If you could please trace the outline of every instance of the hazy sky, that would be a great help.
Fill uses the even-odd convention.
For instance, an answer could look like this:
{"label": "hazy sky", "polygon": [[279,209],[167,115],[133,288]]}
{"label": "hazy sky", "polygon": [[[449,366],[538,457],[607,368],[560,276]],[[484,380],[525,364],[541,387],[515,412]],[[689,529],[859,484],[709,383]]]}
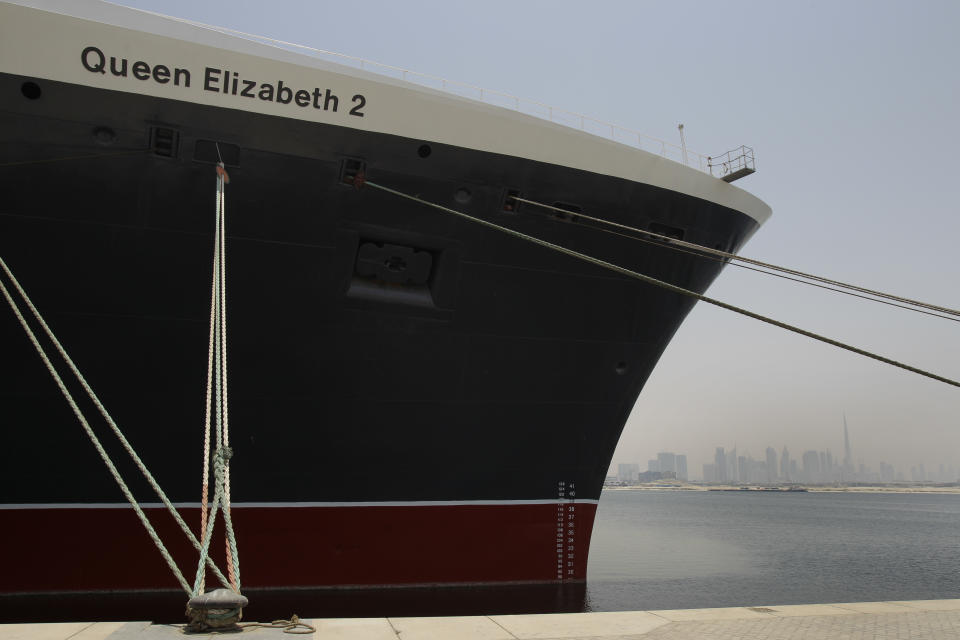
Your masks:
{"label": "hazy sky", "polygon": [[[745,143],[756,148],[758,172],[736,183],[770,203],[775,215],[744,249],[743,255],[954,308],[960,307],[960,37],[960,1],[773,2],[512,1],[486,0],[481,2],[366,0],[362,3],[240,0],[124,0],[125,4],[319,47],[527,97],[678,142],[677,124],[683,122],[689,148],[712,155]],[[847,416],[855,459],[875,468],[881,459],[908,471],[910,465],[960,464],[960,390],[701,304],[696,307],[669,347],[635,407],[613,461],[644,463],[662,449],[687,454],[693,477],[720,445],[761,458],[767,446],[788,446],[796,457],[805,449],[828,449],[843,455],[842,419]],[[960,378],[960,325],[728,267],[708,294],[955,379]]]}

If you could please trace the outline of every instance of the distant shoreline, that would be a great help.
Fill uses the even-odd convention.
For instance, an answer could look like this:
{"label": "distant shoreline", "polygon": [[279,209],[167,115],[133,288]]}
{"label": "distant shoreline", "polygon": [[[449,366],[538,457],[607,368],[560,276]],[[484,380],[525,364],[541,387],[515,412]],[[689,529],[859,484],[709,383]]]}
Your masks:
{"label": "distant shoreline", "polygon": [[931,494],[960,494],[960,486],[836,486],[814,485],[798,485],[780,486],[772,485],[768,487],[756,486],[743,487],[738,485],[721,485],[715,484],[707,485],[687,483],[675,483],[668,484],[647,483],[638,485],[620,486],[604,486],[603,491],[702,491],[776,493],[790,493],[805,492],[816,493],[825,492],[836,493],[840,492],[849,493],[885,493],[908,494],[914,493]]}

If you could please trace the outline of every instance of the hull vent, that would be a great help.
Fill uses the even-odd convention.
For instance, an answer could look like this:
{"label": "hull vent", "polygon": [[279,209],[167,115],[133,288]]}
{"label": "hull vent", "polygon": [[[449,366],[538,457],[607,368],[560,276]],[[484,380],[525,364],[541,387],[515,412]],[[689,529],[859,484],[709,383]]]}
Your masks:
{"label": "hull vent", "polygon": [[362,176],[365,172],[365,161],[355,158],[346,158],[341,161],[339,176],[339,184],[349,186],[357,186],[356,181],[358,176]]}
{"label": "hull vent", "polygon": [[177,157],[179,151],[180,133],[172,128],[162,127],[153,127],[151,130],[151,148],[154,154],[158,156],[172,158]]}

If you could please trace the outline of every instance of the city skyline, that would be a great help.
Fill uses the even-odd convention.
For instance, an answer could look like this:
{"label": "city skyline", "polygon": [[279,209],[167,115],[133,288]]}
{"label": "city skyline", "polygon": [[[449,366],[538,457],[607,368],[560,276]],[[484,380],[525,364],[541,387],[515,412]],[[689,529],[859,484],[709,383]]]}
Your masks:
{"label": "city skyline", "polygon": [[[687,455],[671,452],[658,452],[656,457],[647,461],[646,472],[674,472],[677,479],[706,482],[755,484],[774,483],[822,484],[837,483],[956,482],[960,479],[956,462],[940,462],[918,461],[906,466],[883,460],[866,461],[853,455],[848,426],[844,417],[843,432],[843,457],[836,456],[830,447],[824,449],[804,447],[791,452],[789,446],[783,445],[778,449],[769,445],[765,447],[762,457],[754,458],[753,454],[737,447],[714,446],[712,460],[688,465]],[[620,481],[627,482],[626,476],[632,476],[632,482],[644,471],[641,463],[617,462],[607,475],[616,475]],[[681,458],[683,473],[679,473]],[[659,479],[648,475],[648,479]]]}
{"label": "city skyline", "polygon": [[[764,459],[768,447],[776,445],[778,460],[783,446],[800,457],[807,450],[830,451],[833,458],[842,464],[848,455],[853,469],[857,471],[862,464],[877,472],[881,462],[893,467],[909,481],[911,468],[923,466],[927,471],[954,468],[960,475],[960,448],[951,446],[935,446],[937,440],[927,437],[930,446],[920,446],[921,436],[916,437],[911,448],[896,447],[895,437],[910,437],[912,422],[908,416],[902,416],[902,426],[884,427],[878,431],[872,424],[861,424],[860,419],[841,409],[835,416],[826,416],[824,420],[803,424],[801,428],[790,430],[777,429],[774,425],[768,430],[777,434],[769,437],[748,432],[747,437],[734,425],[729,434],[720,434],[722,429],[698,427],[649,430],[646,438],[635,439],[628,444],[623,441],[612,459],[609,474],[614,476],[618,463],[635,461],[642,462],[648,459],[652,451],[684,451],[688,457],[691,477],[701,477],[703,464],[714,461],[716,447],[721,446],[728,450],[733,449],[756,460]],[[960,430],[953,424],[944,424],[941,429],[947,442]],[[847,454],[848,441],[853,442]],[[640,445],[641,441],[648,441],[647,446]],[[891,435],[890,428],[897,432]]]}
{"label": "city skyline", "polygon": [[[829,450],[804,450],[798,455],[792,454],[786,446],[779,451],[767,446],[765,459],[756,459],[750,454],[740,455],[735,447],[731,450],[721,447],[715,447],[714,463],[702,463],[699,472],[684,471],[685,475],[673,469],[664,469],[675,474],[677,480],[739,484],[790,483],[803,484],[924,482],[951,483],[960,481],[957,465],[940,463],[927,465],[923,461],[904,469],[881,460],[872,465],[867,463],[858,463],[850,468],[838,462]],[[612,471],[607,475],[616,476],[625,482],[624,469],[634,467],[633,481],[637,480],[636,475],[644,473],[638,463],[617,463],[616,473]],[[648,464],[646,471],[658,473],[663,471]],[[770,452],[774,452],[777,461],[771,465]],[[724,465],[722,472],[718,470],[722,460]],[[678,458],[687,456],[676,453]],[[784,473],[784,461],[788,465]]]}
{"label": "city skyline", "polygon": [[779,455],[773,447],[767,447],[764,460],[758,460],[749,455],[738,455],[736,448],[728,452],[722,447],[716,447],[714,463],[705,463],[699,480],[706,482],[723,482],[756,484],[773,483],[824,484],[841,483],[937,482],[941,483],[958,482],[957,468],[952,464],[940,464],[935,468],[928,468],[921,462],[905,470],[883,461],[876,462],[877,468],[865,463],[854,464],[846,455],[842,463],[829,451],[809,449],[798,455],[791,454],[785,445]]}

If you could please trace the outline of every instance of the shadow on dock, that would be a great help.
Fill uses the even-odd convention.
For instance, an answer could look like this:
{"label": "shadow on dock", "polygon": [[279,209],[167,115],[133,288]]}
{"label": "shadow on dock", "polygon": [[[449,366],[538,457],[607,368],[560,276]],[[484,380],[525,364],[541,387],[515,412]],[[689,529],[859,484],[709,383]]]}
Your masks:
{"label": "shadow on dock", "polygon": [[[450,616],[581,612],[585,610],[586,583],[562,584],[420,587],[295,589],[285,590],[245,589],[244,594],[251,600],[244,612],[244,619],[260,621],[287,618],[294,614],[307,618],[387,617],[414,616]],[[159,623],[180,623],[185,621],[186,595],[178,591],[153,591],[147,592],[64,593],[54,594],[0,594],[0,623],[107,621],[147,620]]]}

